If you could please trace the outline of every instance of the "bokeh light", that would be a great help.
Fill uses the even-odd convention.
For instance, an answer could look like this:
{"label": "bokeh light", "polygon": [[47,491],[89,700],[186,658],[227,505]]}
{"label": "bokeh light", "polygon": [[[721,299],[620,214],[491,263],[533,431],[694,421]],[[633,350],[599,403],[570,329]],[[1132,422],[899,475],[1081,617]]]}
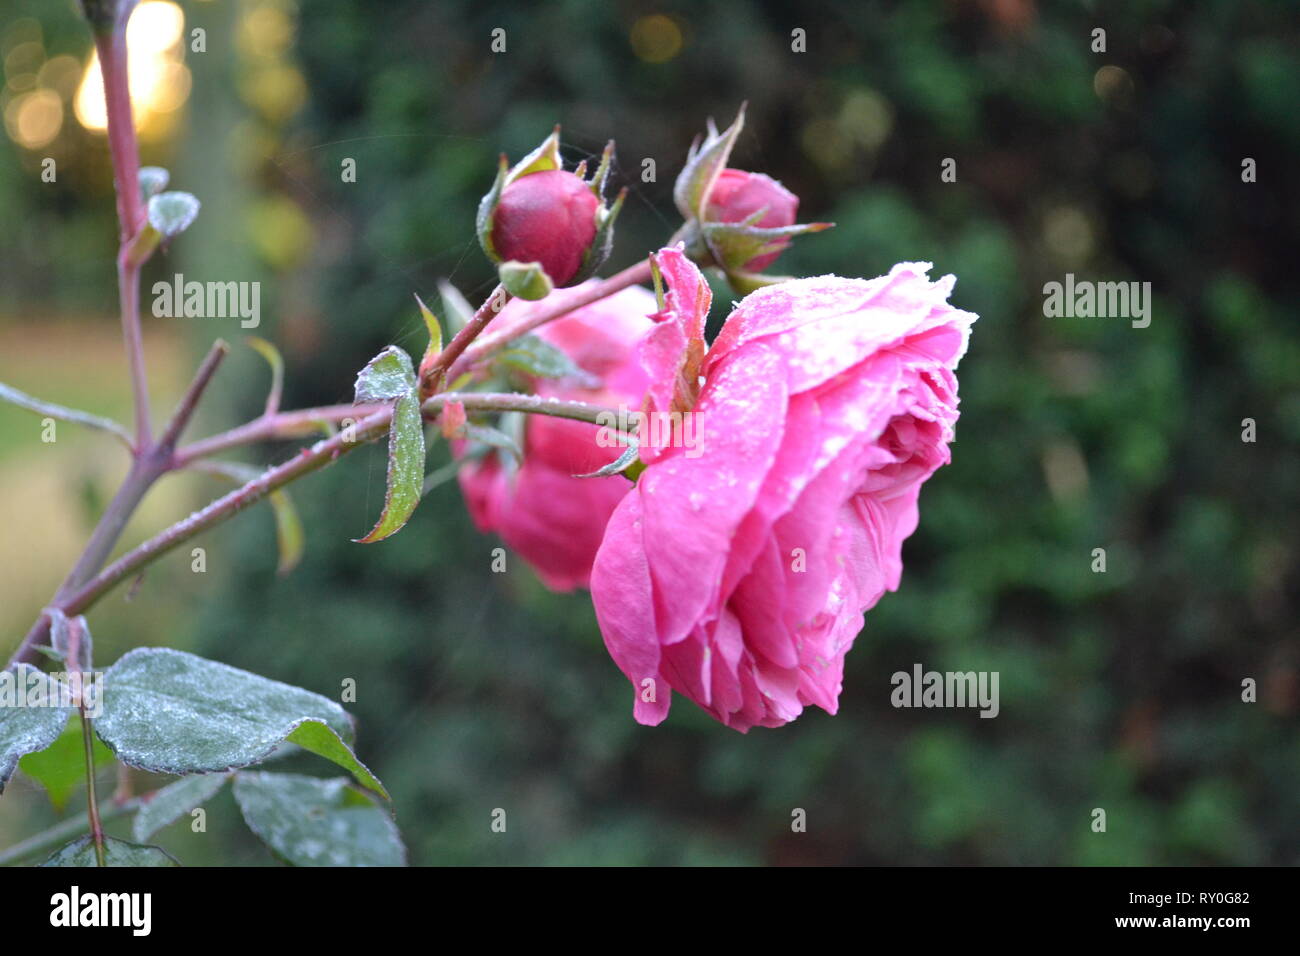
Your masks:
{"label": "bokeh light", "polygon": [[46,89],[38,89],[20,95],[11,100],[4,112],[5,125],[11,139],[27,149],[38,149],[50,143],[59,133],[63,120],[63,104],[57,92]]}
{"label": "bokeh light", "polygon": [[664,63],[675,57],[682,49],[683,39],[681,30],[673,18],[660,14],[653,14],[638,19],[631,28],[630,39],[634,52],[639,59],[651,63]]}
{"label": "bokeh light", "polygon": [[[143,139],[156,139],[170,130],[172,123],[168,115],[181,107],[188,98],[191,82],[190,74],[182,59],[184,24],[184,14],[179,6],[169,0],[148,0],[135,10],[127,26],[128,68],[135,126]],[[93,53],[87,63],[75,101],[75,113],[82,126],[96,132],[104,132],[107,122],[102,79],[97,54]]]}

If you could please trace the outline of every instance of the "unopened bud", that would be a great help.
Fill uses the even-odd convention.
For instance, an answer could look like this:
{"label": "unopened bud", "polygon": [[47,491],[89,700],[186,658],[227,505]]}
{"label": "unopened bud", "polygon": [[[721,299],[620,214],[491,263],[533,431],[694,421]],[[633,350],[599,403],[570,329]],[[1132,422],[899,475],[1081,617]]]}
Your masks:
{"label": "unopened bud", "polygon": [[550,281],[548,287],[571,285],[589,278],[608,256],[612,242],[612,224],[621,206],[622,195],[609,207],[603,201],[603,188],[609,174],[614,144],[608,144],[597,169],[589,180],[582,178],[586,170],[585,161],[576,172],[563,171],[557,128],[539,147],[510,169],[502,156],[496,183],[479,205],[478,235],[485,252],[501,270],[510,266],[511,275],[502,274],[502,281],[509,279],[518,284],[522,264],[538,264]]}

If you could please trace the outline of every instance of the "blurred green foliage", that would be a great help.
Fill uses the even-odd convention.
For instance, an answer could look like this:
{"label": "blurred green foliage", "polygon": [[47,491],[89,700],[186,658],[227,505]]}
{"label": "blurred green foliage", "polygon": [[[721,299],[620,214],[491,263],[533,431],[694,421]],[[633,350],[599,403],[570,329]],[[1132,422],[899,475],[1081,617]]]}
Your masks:
{"label": "blurred green foliage", "polygon": [[[802,197],[801,218],[836,221],[836,230],[798,240],[778,266],[798,274],[878,275],[900,260],[927,260],[959,277],[954,302],[981,315],[961,375],[962,415],[952,461],[922,491],[921,527],[905,546],[903,587],[875,607],[848,661],[838,717],[811,710],[792,726],[741,736],[714,724],[682,699],[657,730],[633,723],[629,688],[604,651],[587,596],[548,594],[514,557],[506,575],[489,572],[493,540],[473,532],[454,484],[441,486],[391,542],[355,546],[382,504],[383,449],[368,449],[298,487],[309,552],[292,577],[278,579],[271,521],[246,519],[220,536],[222,581],[196,608],[193,650],[328,694],[356,678],[361,756],[389,785],[415,863],[676,863],[1293,864],[1300,863],[1296,515],[1300,485],[1300,343],[1295,259],[1300,66],[1294,7],[1283,3],[807,2],[609,3],[587,0],[534,4],[315,1],[301,8],[292,59],[310,94],[303,112],[276,123],[241,109],[195,110],[177,177],[212,207],[210,144],[241,136],[253,156],[237,184],[267,247],[301,239],[289,202],[311,221],[310,250],[291,262],[224,260],[266,278],[278,322],[259,331],[285,345],[289,404],[346,400],[356,369],[390,340],[418,353],[424,332],[410,293],[436,303],[436,280],[448,276],[476,302],[493,282],[472,234],[473,212],[501,150],[517,158],[559,121],[568,158],[592,157],[613,136],[628,197],[609,272],[654,250],[676,227],[670,183],[707,115],[727,122],[743,99],[751,112],[732,164],[773,174]],[[931,669],[1000,671],[1001,715],[892,709],[889,676],[918,662]],[[1146,330],[1119,319],[1044,318],[1041,288],[1065,276],[1152,283],[1155,316]],[[252,863],[264,857],[227,810],[213,826],[227,846],[176,833],[174,852]],[[194,61],[196,95],[231,98],[241,74],[213,38],[207,60]],[[175,254],[186,270],[212,272],[235,234]],[[47,285],[21,291],[50,296],[75,273],[60,258]],[[262,380],[250,372],[239,412],[256,414]],[[21,202],[11,180],[0,183],[0,210]],[[791,53],[790,31],[806,29],[808,53]],[[507,52],[488,52],[494,27],[506,29]],[[1258,681],[1258,703],[1241,702],[1242,679]],[[791,833],[793,809],[807,810],[808,833]],[[495,807],[508,811],[506,834],[489,829]],[[1093,808],[1106,809],[1107,833],[1091,832]],[[1242,183],[1244,157],[1257,161],[1258,182]],[[1106,29],[1107,52],[1091,52],[1093,28]],[[1242,443],[1242,419],[1257,422],[1257,442]],[[642,159],[656,160],[657,181],[641,181]],[[946,157],[956,159],[957,182],[940,181]],[[1106,548],[1107,573],[1090,570],[1097,547]],[[714,303],[714,328],[729,309],[725,293]],[[339,176],[347,158],[356,160],[356,183]]]}

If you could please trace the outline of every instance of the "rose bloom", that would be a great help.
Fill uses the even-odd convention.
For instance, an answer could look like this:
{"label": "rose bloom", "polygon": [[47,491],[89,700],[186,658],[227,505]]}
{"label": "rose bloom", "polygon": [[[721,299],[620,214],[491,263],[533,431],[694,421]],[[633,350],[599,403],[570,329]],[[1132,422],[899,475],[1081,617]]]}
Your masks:
{"label": "rose bloom", "polygon": [[[754,225],[763,228],[791,226],[796,222],[799,199],[779,182],[764,174],[726,167],[719,175],[710,193],[706,208],[706,218],[712,222],[739,223],[766,207],[766,212]],[[782,248],[756,257],[743,264],[746,271],[761,272],[775,261],[790,240],[775,240]]]}
{"label": "rose bloom", "polygon": [[[625,477],[578,478],[573,476],[591,473],[617,459],[624,448],[599,446],[597,425],[541,415],[529,415],[526,420],[522,463],[517,469],[498,452],[464,464],[457,475],[471,516],[480,531],[498,533],[506,545],[526,560],[548,587],[561,592],[587,586],[592,565],[608,516],[633,486]],[[617,407],[623,404],[636,409],[649,383],[633,351],[634,344],[653,325],[647,316],[656,310],[655,295],[642,287],[631,287],[540,327],[535,333],[565,353],[594,379],[589,383],[538,379],[535,386],[538,394]],[[566,295],[558,291],[542,302],[510,301],[492,324],[505,330],[527,319],[535,308],[554,305],[553,297]],[[454,443],[456,454],[463,454],[466,442]]]}
{"label": "rose bloom", "polygon": [[502,259],[523,262],[539,262],[555,286],[562,286],[576,275],[596,233],[595,216],[600,203],[589,186],[574,173],[559,169],[525,174],[505,187],[493,216],[492,245]]}
{"label": "rose bloom", "polygon": [[[660,408],[693,400],[703,452],[693,457],[680,448],[643,448],[644,469],[633,492],[622,497],[609,520],[590,579],[593,601],[606,646],[635,689],[634,717],[653,725],[665,718],[675,689],[730,727],[777,726],[797,718],[808,703],[836,713],[845,655],[863,625],[864,613],[901,580],[901,544],[917,526],[919,486],[948,458],[957,412],[956,368],[976,316],[947,304],[955,279],[928,280],[929,263],[903,263],[873,281],[828,276],[793,280],[760,289],[739,303],[699,365],[703,380],[696,399],[689,384],[692,345],[699,350],[709,287],[677,248],[657,254],[669,291],[667,311],[655,317],[679,326],[669,333],[657,326],[641,349]],[[662,344],[670,340],[685,346],[677,359]]]}

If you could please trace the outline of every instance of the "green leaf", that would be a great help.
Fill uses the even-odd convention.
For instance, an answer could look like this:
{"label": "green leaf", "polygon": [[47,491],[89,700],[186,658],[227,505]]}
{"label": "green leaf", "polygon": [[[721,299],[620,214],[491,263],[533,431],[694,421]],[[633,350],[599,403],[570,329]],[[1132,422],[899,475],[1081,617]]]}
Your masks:
{"label": "green leaf", "polygon": [[674,185],[674,202],[684,219],[702,219],[707,200],[719,175],[725,167],[731,151],[744,123],[745,104],[742,105],[736,118],[728,129],[719,134],[710,119],[708,133],[702,144],[697,140],[690,149],[686,163]]}
{"label": "green leaf", "polygon": [[138,171],[138,180],[140,187],[142,201],[146,203],[155,195],[161,192],[169,182],[169,173],[167,169],[155,166],[141,166]]}
{"label": "green leaf", "polygon": [[382,402],[397,399],[411,391],[416,385],[415,373],[409,355],[396,345],[390,345],[369,361],[357,376],[355,387],[355,402]]}
{"label": "green leaf", "polygon": [[441,280],[438,285],[449,330],[454,334],[467,325],[475,313],[475,310],[461,292],[447,280]]}
{"label": "green leaf", "polygon": [[272,382],[269,390],[265,408],[267,414],[273,414],[278,410],[283,389],[284,367],[284,361],[278,349],[269,341],[257,336],[250,336],[247,340],[249,345],[263,357],[271,368],[272,376]]}
{"label": "green leaf", "polygon": [[132,446],[132,437],[124,426],[114,421],[86,412],[43,401],[5,384],[0,382],[0,399],[40,415],[71,422],[111,433],[125,444],[129,450]]}
{"label": "green leaf", "polygon": [[569,379],[583,387],[593,388],[599,386],[599,379],[576,364],[566,353],[535,334],[525,334],[511,341],[491,357],[494,362],[530,376],[551,379]]}
{"label": "green leaf", "polygon": [[422,489],[422,495],[426,496],[434,490],[457,476],[458,472],[466,463],[477,460],[482,454],[466,454],[447,463],[426,475]]}
{"label": "green leaf", "polygon": [[560,127],[557,125],[542,143],[510,169],[506,178],[507,184],[523,176],[532,173],[562,169],[562,158],[559,151]]}
{"label": "green leaf", "polygon": [[566,282],[566,286],[572,286],[591,278],[609,257],[612,251],[614,238],[614,224],[626,199],[627,189],[623,187],[611,206],[598,205],[595,215],[596,232],[584,253],[580,267],[576,274]]}
{"label": "green leaf", "polygon": [[285,739],[289,742],[327,759],[352,773],[355,778],[366,787],[391,802],[391,797],[383,785],[366,766],[357,759],[352,751],[330,727],[314,721],[301,724]]}
{"label": "green leaf", "polygon": [[[590,473],[572,476],[578,478],[606,477],[626,472],[633,470],[633,466],[639,462],[639,448],[634,444],[628,446],[615,460],[595,471]],[[630,479],[635,480],[635,475],[629,475]],[[638,473],[644,468],[634,470]]]}
{"label": "green leaf", "polygon": [[[74,715],[51,745],[43,750],[26,754],[19,759],[19,769],[44,787],[55,809],[60,811],[65,807],[70,796],[85,780],[85,756],[83,736],[79,717]],[[113,762],[113,753],[95,737],[93,743],[94,762],[98,766]]]}
{"label": "green leaf", "polygon": [[290,496],[283,488],[270,493],[268,500],[275,515],[279,559],[276,572],[282,576],[289,574],[300,562],[305,549],[305,537],[302,522]]}
{"label": "green leaf", "polygon": [[405,866],[406,853],[398,831],[389,814],[363,794],[347,785],[346,778],[322,779],[298,775],[261,772],[244,772],[237,774],[232,791],[247,825],[278,857],[295,866]]}
{"label": "green leaf", "polygon": [[507,432],[493,427],[471,423],[466,426],[465,431],[466,438],[486,446],[508,452],[517,463],[521,463],[523,455],[518,441]]}
{"label": "green leaf", "polygon": [[598,199],[603,199],[604,188],[611,170],[615,147],[614,141],[610,139],[603,151],[597,168],[587,186]]}
{"label": "green leaf", "polygon": [[148,202],[147,211],[149,224],[165,239],[169,239],[180,233],[190,226],[199,212],[200,204],[196,197],[186,192],[171,191],[160,193],[151,197]]}
{"label": "green leaf", "polygon": [[[267,757],[285,739],[304,746],[294,733],[310,721],[329,728],[338,740],[338,748],[307,747],[351,770],[359,767],[347,746],[353,739],[352,720],[339,704],[318,694],[190,654],[168,648],[139,648],[125,654],[104,674],[103,713],[92,726],[121,762],[150,772],[180,774],[221,772],[251,765]],[[370,787],[376,784],[373,775],[365,769],[357,778]]]}
{"label": "green leaf", "polygon": [[[160,848],[153,846],[146,846],[106,836],[105,841],[105,863],[111,867],[176,867],[180,865],[176,860]],[[90,835],[86,835],[66,845],[40,865],[44,867],[98,867],[94,843]]]}
{"label": "green leaf", "polygon": [[539,262],[520,262],[511,260],[501,264],[498,268],[498,275],[501,283],[510,294],[518,298],[530,301],[544,299],[553,289],[552,281]]}
{"label": "green leaf", "polygon": [[[22,756],[47,749],[59,738],[75,710],[70,706],[47,706],[50,701],[69,700],[69,689],[41,671],[26,664],[20,664],[11,670],[0,671],[0,795]],[[43,700],[48,703],[43,706],[30,706]]]}
{"label": "green leaf", "polygon": [[498,205],[509,174],[508,164],[505,154],[500,154],[498,168],[492,187],[481,199],[476,214],[476,235],[485,254],[494,264],[501,261],[495,250],[491,235],[494,213]]}
{"label": "green leaf", "polygon": [[230,778],[231,774],[198,774],[182,778],[157,791],[149,801],[143,804],[134,817],[132,831],[135,840],[142,842],[148,839],[154,834],[205,803],[218,793]]}
{"label": "green leaf", "polygon": [[782,250],[784,246],[782,241],[798,235],[819,232],[833,227],[833,223],[817,222],[778,227],[759,227],[748,221],[744,223],[704,223],[701,227],[701,233],[714,260],[726,271],[741,272],[745,264],[758,256]]}
{"label": "green leaf", "polygon": [[399,398],[394,408],[388,439],[389,458],[385,501],[381,517],[371,532],[361,539],[354,539],[359,543],[373,543],[387,538],[402,528],[413,513],[420,500],[425,464],[425,451],[423,422],[418,393],[412,388]]}
{"label": "green leaf", "polygon": [[791,280],[794,276],[771,275],[764,273],[755,273],[742,270],[734,270],[725,272],[726,279],[732,290],[739,295],[743,296],[768,286]]}
{"label": "green leaf", "polygon": [[434,356],[438,355],[442,350],[442,330],[437,318],[417,294],[415,298],[418,305],[430,339],[424,354],[424,360],[427,361]]}

